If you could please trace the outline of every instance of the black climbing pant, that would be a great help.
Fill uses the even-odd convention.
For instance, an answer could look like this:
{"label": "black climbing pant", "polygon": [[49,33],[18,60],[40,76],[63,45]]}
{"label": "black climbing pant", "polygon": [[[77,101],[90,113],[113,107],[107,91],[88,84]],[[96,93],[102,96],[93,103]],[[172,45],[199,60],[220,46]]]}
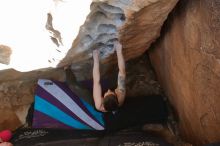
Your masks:
{"label": "black climbing pant", "polygon": [[138,126],[142,125],[146,123],[162,123],[166,122],[168,116],[168,112],[165,101],[164,100],[161,96],[148,96],[144,97],[126,97],[125,104],[121,106],[119,110],[114,113],[114,112],[105,113],[104,116],[105,121],[106,125],[106,131],[109,132],[113,132],[122,129],[134,126]]}

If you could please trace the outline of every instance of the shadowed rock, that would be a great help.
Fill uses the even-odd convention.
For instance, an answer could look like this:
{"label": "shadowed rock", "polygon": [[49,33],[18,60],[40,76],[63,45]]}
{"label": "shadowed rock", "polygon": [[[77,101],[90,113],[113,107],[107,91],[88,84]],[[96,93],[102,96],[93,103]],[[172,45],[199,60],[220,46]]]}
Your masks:
{"label": "shadowed rock", "polygon": [[200,146],[204,144],[220,141],[220,115],[220,89],[219,91],[220,83],[220,18],[219,20],[220,12],[220,1],[216,0],[181,0],[175,10],[170,16],[162,32],[162,36],[152,49],[150,53],[150,57],[161,84],[169,98],[179,117],[179,126],[181,130],[181,135],[194,144]]}

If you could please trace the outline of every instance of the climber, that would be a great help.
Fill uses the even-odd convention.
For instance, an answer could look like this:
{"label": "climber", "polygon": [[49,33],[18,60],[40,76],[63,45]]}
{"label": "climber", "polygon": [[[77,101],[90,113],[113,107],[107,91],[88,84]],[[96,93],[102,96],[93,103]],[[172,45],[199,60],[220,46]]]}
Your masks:
{"label": "climber", "polygon": [[122,45],[117,41],[116,40],[115,46],[118,62],[119,71],[118,76],[118,83],[117,88],[113,91],[109,89],[108,90],[105,94],[104,92],[104,96],[102,98],[102,88],[100,83],[100,79],[99,60],[99,52],[97,49],[93,51],[93,57],[94,61],[93,70],[93,96],[95,104],[96,109],[103,112],[112,111],[114,111],[124,103],[126,90],[125,87],[125,77],[126,79],[125,63],[124,58],[122,52]]}

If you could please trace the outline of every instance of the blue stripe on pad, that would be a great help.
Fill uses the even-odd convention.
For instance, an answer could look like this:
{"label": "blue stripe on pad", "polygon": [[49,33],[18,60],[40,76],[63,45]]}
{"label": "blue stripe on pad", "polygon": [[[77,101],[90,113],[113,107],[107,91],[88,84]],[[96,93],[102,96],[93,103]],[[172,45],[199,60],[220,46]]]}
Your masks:
{"label": "blue stripe on pad", "polygon": [[92,130],[91,128],[78,121],[65,113],[59,109],[55,106],[51,104],[45,100],[40,97],[36,95],[35,96],[35,108],[34,106],[35,110],[36,110],[45,114],[48,116],[53,118],[67,125],[77,129],[88,129]]}
{"label": "blue stripe on pad", "polygon": [[92,106],[84,100],[81,98],[79,99],[81,100],[83,104],[93,116],[96,120],[98,120],[101,125],[104,126],[103,113],[96,111],[93,106]]}

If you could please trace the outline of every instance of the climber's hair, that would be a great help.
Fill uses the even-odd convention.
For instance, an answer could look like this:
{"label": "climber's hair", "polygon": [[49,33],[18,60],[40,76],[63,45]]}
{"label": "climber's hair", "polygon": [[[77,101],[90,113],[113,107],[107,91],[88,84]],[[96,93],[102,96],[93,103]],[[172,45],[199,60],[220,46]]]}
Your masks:
{"label": "climber's hair", "polygon": [[114,111],[118,109],[119,105],[118,100],[116,95],[110,94],[112,95],[107,95],[103,100],[103,105],[106,111]]}

